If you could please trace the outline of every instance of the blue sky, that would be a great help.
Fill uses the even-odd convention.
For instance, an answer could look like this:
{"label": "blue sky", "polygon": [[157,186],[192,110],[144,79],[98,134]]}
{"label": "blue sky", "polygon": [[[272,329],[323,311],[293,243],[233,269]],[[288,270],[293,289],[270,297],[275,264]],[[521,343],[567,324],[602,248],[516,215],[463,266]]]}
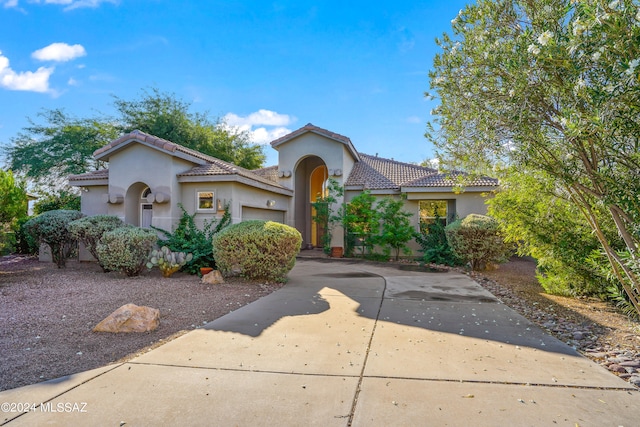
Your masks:
{"label": "blue sky", "polygon": [[[433,148],[423,136],[434,102],[423,98],[429,88],[427,75],[437,48],[434,39],[450,29],[450,22],[464,6],[465,1],[274,1],[54,0],[0,0],[0,144],[6,144],[43,109],[61,108],[77,117],[90,117],[100,113],[112,114],[112,95],[128,100],[138,98],[142,89],[153,86],[191,103],[193,111],[209,112],[212,117],[226,117],[228,122],[253,132],[255,142],[265,143],[309,123],[348,136],[358,151],[407,162],[419,162],[433,156]],[[277,163],[277,153],[267,145],[268,165]]]}

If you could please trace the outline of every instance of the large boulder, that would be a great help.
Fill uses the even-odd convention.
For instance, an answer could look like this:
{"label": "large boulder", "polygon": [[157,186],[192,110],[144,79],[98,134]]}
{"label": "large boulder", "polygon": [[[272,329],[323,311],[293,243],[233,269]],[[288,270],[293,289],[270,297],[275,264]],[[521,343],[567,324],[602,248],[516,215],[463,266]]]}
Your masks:
{"label": "large boulder", "polygon": [[160,314],[159,310],[150,307],[142,306],[138,306],[134,304],[126,304],[116,310],[94,327],[93,332],[100,332],[121,333],[138,332],[147,332],[155,330],[159,326],[160,320],[159,321]]}

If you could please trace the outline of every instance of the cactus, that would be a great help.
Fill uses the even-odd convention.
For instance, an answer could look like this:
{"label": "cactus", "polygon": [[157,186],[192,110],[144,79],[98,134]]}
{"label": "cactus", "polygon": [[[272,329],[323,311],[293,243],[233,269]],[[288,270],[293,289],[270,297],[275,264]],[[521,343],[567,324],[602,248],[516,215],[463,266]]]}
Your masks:
{"label": "cactus", "polygon": [[145,266],[150,269],[157,265],[162,273],[163,277],[170,277],[173,273],[177,271],[188,262],[192,260],[193,256],[191,253],[187,254],[183,252],[173,252],[166,246],[164,246],[159,249],[154,250],[151,252],[149,260]]}

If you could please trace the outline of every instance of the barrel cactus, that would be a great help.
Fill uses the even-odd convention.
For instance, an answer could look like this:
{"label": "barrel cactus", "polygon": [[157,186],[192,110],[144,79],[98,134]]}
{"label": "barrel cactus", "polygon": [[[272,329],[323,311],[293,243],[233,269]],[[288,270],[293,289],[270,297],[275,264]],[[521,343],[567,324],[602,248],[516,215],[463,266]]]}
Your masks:
{"label": "barrel cactus", "polygon": [[151,252],[149,260],[146,267],[150,269],[157,265],[164,277],[169,277],[187,263],[192,260],[193,256],[191,253],[187,254],[183,252],[173,252],[166,246],[164,246],[159,249],[154,250]]}

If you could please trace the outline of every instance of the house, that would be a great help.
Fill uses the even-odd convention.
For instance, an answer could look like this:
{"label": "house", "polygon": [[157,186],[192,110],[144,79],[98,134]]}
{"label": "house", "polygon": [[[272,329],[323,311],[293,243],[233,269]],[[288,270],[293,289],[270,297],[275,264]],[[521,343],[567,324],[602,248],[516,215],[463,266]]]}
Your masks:
{"label": "house", "polygon": [[[180,202],[189,213],[196,213],[196,221],[220,217],[228,202],[233,223],[251,219],[261,219],[281,222],[297,228],[303,236],[303,246],[321,246],[319,229],[312,219],[312,201],[325,192],[328,179],[333,179],[345,187],[344,202],[367,190],[377,197],[406,195],[405,208],[414,214],[413,221],[417,230],[420,221],[430,220],[435,210],[448,221],[474,213],[486,213],[483,193],[495,190],[499,182],[491,178],[481,178],[465,186],[463,193],[456,191],[456,181],[433,169],[358,152],[348,137],[309,124],[270,143],[278,153],[278,165],[251,171],[163,139],[137,131],[127,134],[97,150],[93,157],[109,164],[108,169],[70,176],[70,184],[81,188],[81,210],[88,215],[105,214],[116,215],[132,225],[144,227],[153,226],[171,231],[181,217]],[[343,246],[341,233],[334,232],[331,246]]]}

